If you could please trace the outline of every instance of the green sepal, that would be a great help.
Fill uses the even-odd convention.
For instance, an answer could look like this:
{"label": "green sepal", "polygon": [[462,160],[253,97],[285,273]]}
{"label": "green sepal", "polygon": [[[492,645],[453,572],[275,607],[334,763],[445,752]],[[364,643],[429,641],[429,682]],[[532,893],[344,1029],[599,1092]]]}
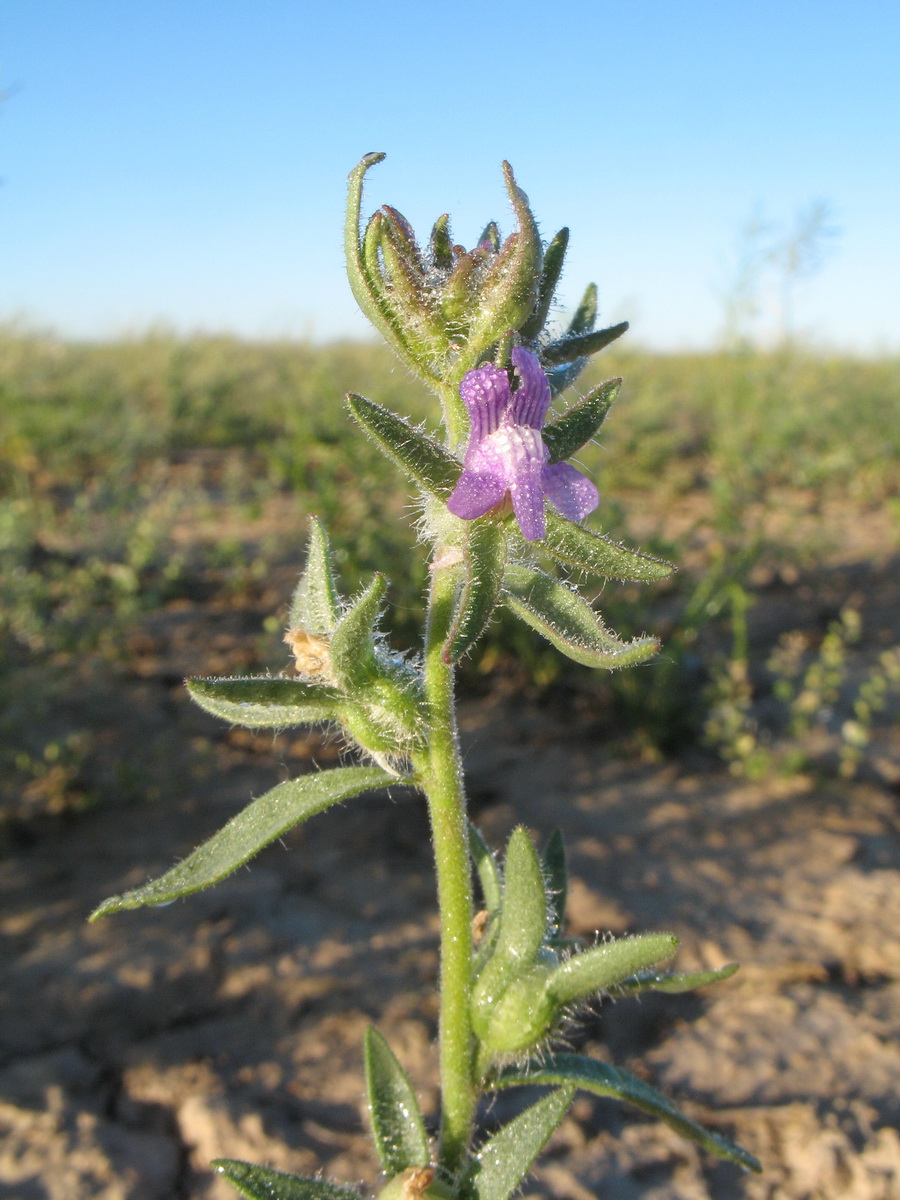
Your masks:
{"label": "green sepal", "polygon": [[200,707],[216,717],[247,728],[280,729],[338,719],[341,699],[337,690],[322,684],[297,679],[276,677],[233,677],[229,678],[193,678],[185,681],[189,694]]}
{"label": "green sepal", "polygon": [[507,537],[504,529],[488,520],[479,520],[466,523],[464,546],[464,570],[462,582],[457,598],[452,622],[442,653],[445,662],[454,663],[469,652],[486,629],[499,601],[506,563]]}
{"label": "green sepal", "polygon": [[567,858],[564,839],[561,829],[557,828],[552,833],[544,849],[541,860],[543,873],[549,900],[549,908],[552,925],[557,933],[562,931],[565,921],[568,886],[568,875]]}
{"label": "green sepal", "polygon": [[673,956],[677,949],[678,940],[673,934],[659,933],[622,938],[590,948],[574,955],[558,965],[549,976],[546,983],[547,993],[557,1005],[567,1004],[610,989],[636,973]]}
{"label": "green sepal", "polygon": [[382,209],[385,218],[381,228],[380,246],[389,282],[385,296],[401,318],[406,340],[419,339],[423,344],[418,349],[431,354],[443,352],[447,347],[447,333],[440,312],[433,303],[428,284],[424,273],[418,248],[404,218],[388,205]]}
{"label": "green sepal", "polygon": [[563,228],[555,236],[544,250],[542,271],[535,310],[518,331],[525,341],[530,341],[538,337],[545,325],[549,309],[559,281],[569,241],[569,228]]}
{"label": "green sepal", "polygon": [[458,1187],[458,1194],[462,1200],[506,1200],[516,1192],[536,1159],[569,1109],[576,1089],[574,1085],[564,1085],[551,1092],[507,1124],[480,1147],[462,1174]]}
{"label": "green sepal", "polygon": [[486,270],[480,287],[472,298],[470,327],[465,346],[454,366],[454,374],[460,378],[480,361],[485,352],[508,330],[517,330],[527,319],[535,307],[542,268],[543,253],[539,234],[525,194],[518,186],[509,163],[504,161],[503,169],[507,190],[518,220],[519,230],[508,237]]}
{"label": "green sepal", "polygon": [[649,582],[667,577],[675,569],[670,563],[630,549],[602,535],[590,531],[564,518],[548,507],[546,511],[546,536],[541,540],[528,546],[537,546],[558,561],[604,577],[628,581]]}
{"label": "green sepal", "polygon": [[489,248],[492,253],[497,253],[501,245],[501,239],[499,229],[496,221],[489,221],[485,227],[477,241],[476,245],[481,245],[485,242],[489,243]]}
{"label": "green sepal", "polygon": [[412,1085],[386,1040],[372,1025],[368,1027],[365,1038],[365,1068],[368,1102],[376,1149],[382,1168],[387,1175],[393,1176],[409,1167],[426,1167],[430,1160],[428,1139],[422,1115]]}
{"label": "green sepal", "polygon": [[443,214],[438,218],[433,227],[429,245],[429,251],[432,264],[436,269],[449,271],[452,267],[454,261],[449,221],[449,214]]}
{"label": "green sepal", "polygon": [[549,452],[549,464],[567,460],[589,442],[597,433],[615,401],[622,382],[621,378],[615,378],[604,382],[592,390],[580,401],[559,418],[545,426],[542,432],[544,442]]}
{"label": "green sepal", "polygon": [[407,421],[378,404],[352,392],[346,399],[350,413],[372,439],[395,464],[426,492],[445,501],[455,487],[462,469],[462,464],[440,445]]}
{"label": "green sepal", "polygon": [[649,991],[678,994],[694,990],[732,977],[739,969],[739,963],[733,962],[719,968],[701,972],[677,974],[660,974],[656,972],[641,972],[633,977],[625,979],[614,988],[616,997],[630,996]]}
{"label": "green sepal", "polygon": [[570,363],[579,358],[586,357],[598,352],[625,333],[629,327],[629,323],[625,321],[609,327],[562,338],[543,347],[540,352],[542,365],[549,367]]}
{"label": "green sepal", "polygon": [[364,262],[360,237],[360,221],[363,183],[366,172],[386,157],[385,153],[369,153],[363,157],[359,164],[351,171],[348,181],[348,194],[345,224],[345,253],[349,280],[354,297],[369,320],[380,329],[383,318],[377,298],[376,286]]}
{"label": "green sepal", "polygon": [[210,1163],[214,1171],[229,1181],[248,1200],[361,1200],[359,1193],[351,1189],[321,1179],[304,1177],[241,1161],[221,1158]]}
{"label": "green sepal", "polygon": [[376,633],[375,628],[382,611],[381,605],[388,585],[386,578],[378,572],[364,591],[343,614],[335,629],[330,645],[333,670],[340,684],[350,691],[357,691],[372,682],[382,674],[375,652]]}
{"label": "green sepal", "polygon": [[565,584],[535,569],[524,566],[507,567],[503,583],[504,600],[508,608],[520,619],[538,632],[570,659],[590,667],[614,670],[643,661],[657,652],[660,643],[654,637],[643,637],[624,642],[606,627],[599,615],[581,595]]}
{"label": "green sepal", "polygon": [[598,310],[598,292],[596,284],[590,283],[587,287],[577,308],[571,320],[565,336],[569,337],[586,333],[593,331],[596,321]]}
{"label": "green sepal", "polygon": [[544,880],[539,859],[526,829],[520,825],[513,831],[508,844],[504,873],[504,892],[498,932],[492,953],[474,988],[472,1006],[473,1026],[480,1037],[489,1030],[492,1011],[509,984],[536,960],[547,931],[547,904]]}
{"label": "green sepal", "polygon": [[762,1169],[756,1157],[729,1140],[708,1130],[684,1115],[661,1093],[650,1085],[626,1071],[614,1067],[606,1063],[575,1054],[563,1053],[535,1060],[524,1068],[513,1066],[503,1069],[491,1083],[492,1088],[548,1084],[576,1086],[597,1095],[619,1099],[664,1122],[677,1132],[717,1157],[735,1162],[747,1169],[758,1172]]}
{"label": "green sepal", "polygon": [[468,837],[469,851],[478,877],[485,906],[489,913],[494,914],[500,910],[502,899],[502,884],[499,866],[495,857],[481,833],[473,823],[468,821]]}
{"label": "green sepal", "polygon": [[332,568],[329,540],[325,528],[316,516],[310,516],[306,567],[292,597],[288,620],[290,628],[300,628],[316,636],[331,636],[340,617],[341,603]]}
{"label": "green sepal", "polygon": [[206,888],[226,878],[266,846],[300,823],[338,802],[397,782],[397,777],[377,767],[352,766],[323,771],[282,783],[249,804],[206,842],[165,874],[142,886],[104,901],[90,916],[91,922],[112,913],[148,906],[162,905]]}

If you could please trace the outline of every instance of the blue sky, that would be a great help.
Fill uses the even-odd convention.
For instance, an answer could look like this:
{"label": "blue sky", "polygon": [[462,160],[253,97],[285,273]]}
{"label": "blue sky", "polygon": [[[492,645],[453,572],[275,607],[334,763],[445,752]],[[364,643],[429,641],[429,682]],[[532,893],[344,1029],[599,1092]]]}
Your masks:
{"label": "blue sky", "polygon": [[[756,4],[583,2],[339,3],[327,7],[298,0],[0,0],[0,230],[0,316],[80,338],[140,332],[151,325],[259,336],[364,336],[367,330],[344,281],[340,230],[346,174],[364,152],[383,149],[390,157],[369,175],[367,205],[392,202],[425,234],[437,214],[451,212],[455,240],[472,243],[490,216],[511,228],[499,163],[509,158],[548,238],[564,223],[572,229],[571,251],[559,301],[573,307],[588,280],[598,281],[604,318],[632,320],[634,341],[661,348],[711,345],[722,335],[725,296],[736,280],[740,230],[755,213],[771,224],[775,242],[813,201],[824,201],[838,231],[823,269],[793,291],[793,328],[820,343],[863,352],[900,349],[900,69],[900,6],[893,0],[847,4],[760,0]],[[761,337],[779,327],[777,272],[760,273]]]}

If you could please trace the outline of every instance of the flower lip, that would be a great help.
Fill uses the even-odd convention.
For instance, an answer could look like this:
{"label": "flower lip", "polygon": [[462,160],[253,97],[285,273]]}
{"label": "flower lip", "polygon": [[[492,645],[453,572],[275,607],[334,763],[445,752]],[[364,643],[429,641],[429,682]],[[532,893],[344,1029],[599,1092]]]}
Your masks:
{"label": "flower lip", "polygon": [[580,521],[598,505],[600,499],[594,484],[566,461],[548,465],[549,453],[541,435],[550,403],[550,385],[536,355],[522,346],[512,349],[512,375],[518,385],[514,390],[508,371],[491,363],[466,373],[460,385],[460,395],[470,416],[470,435],[463,462],[463,472],[447,503],[451,513],[469,521],[485,514],[509,497],[523,536],[530,541],[540,540],[547,533],[544,512],[545,495],[564,517]]}

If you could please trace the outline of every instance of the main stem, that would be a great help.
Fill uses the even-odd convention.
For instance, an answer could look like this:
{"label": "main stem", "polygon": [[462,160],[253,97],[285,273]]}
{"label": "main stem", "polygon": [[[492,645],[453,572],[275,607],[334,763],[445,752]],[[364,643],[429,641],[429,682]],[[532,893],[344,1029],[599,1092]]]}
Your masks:
{"label": "main stem", "polygon": [[457,572],[447,567],[433,571],[425,646],[425,681],[429,712],[429,738],[427,762],[422,781],[428,800],[434,847],[441,928],[439,1045],[442,1088],[442,1117],[438,1163],[452,1176],[464,1165],[473,1131],[476,1099],[473,1076],[470,1004],[471,990],[473,908],[464,786],[456,729],[453,667],[443,661],[441,651],[450,628]]}

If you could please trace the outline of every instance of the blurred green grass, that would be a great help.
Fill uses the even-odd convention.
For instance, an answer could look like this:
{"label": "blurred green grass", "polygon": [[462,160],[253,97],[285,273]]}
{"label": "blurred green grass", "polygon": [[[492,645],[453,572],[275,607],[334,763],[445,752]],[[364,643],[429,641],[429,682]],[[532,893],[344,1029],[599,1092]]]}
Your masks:
{"label": "blurred green grass", "polygon": [[[415,510],[401,478],[350,422],[341,403],[347,390],[358,391],[417,421],[434,424],[437,404],[384,348],[367,344],[251,343],[225,337],[176,338],[163,333],[106,344],[69,344],[52,337],[0,329],[0,661],[4,667],[5,733],[15,742],[25,721],[32,733],[21,763],[66,756],[32,734],[41,703],[23,707],[23,697],[75,659],[116,657],[130,624],[176,601],[257,595],[274,566],[301,563],[307,514],[318,513],[331,532],[346,591],[377,568],[393,580],[391,628],[400,644],[412,645],[425,577],[423,551],[413,549]],[[620,729],[667,751],[699,729],[698,643],[760,571],[807,564],[835,549],[858,514],[875,511],[892,515],[887,527],[896,550],[900,525],[897,466],[900,456],[900,359],[857,360],[787,348],[771,353],[648,354],[623,348],[601,355],[579,386],[622,374],[626,383],[600,438],[578,457],[601,487],[602,505],[589,524],[671,558],[682,567],[673,583],[652,589],[606,585],[599,604],[623,634],[662,632],[667,651],[655,668],[598,680],[561,665],[558,656],[509,619],[496,622],[477,659],[468,668],[470,682],[498,669],[602,693]]]}

